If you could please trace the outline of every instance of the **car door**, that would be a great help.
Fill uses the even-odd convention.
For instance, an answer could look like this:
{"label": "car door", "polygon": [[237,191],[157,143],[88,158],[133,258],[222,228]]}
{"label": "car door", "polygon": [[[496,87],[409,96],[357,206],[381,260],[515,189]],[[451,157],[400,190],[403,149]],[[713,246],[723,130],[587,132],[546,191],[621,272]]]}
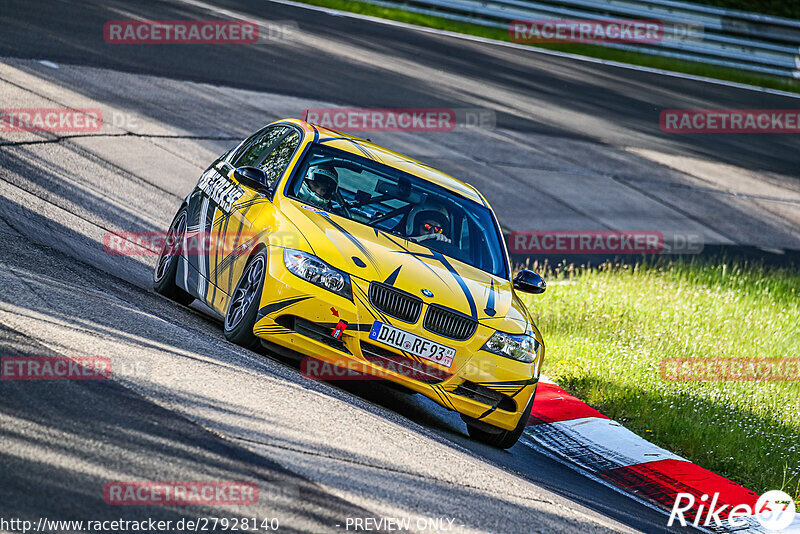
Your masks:
{"label": "car door", "polygon": [[[238,185],[245,192],[233,205],[229,214],[221,210],[215,214],[212,234],[217,237],[209,255],[208,278],[211,285],[206,302],[217,311],[224,314],[229,298],[243,270],[250,251],[261,232],[269,232],[276,215],[276,209],[268,198],[246,187]],[[233,172],[235,168],[246,166],[258,167],[266,173],[267,185],[274,188],[284,174],[300,142],[301,135],[294,127],[279,125],[267,129],[240,154],[234,154],[229,165],[229,180],[235,182]]]}
{"label": "car door", "polygon": [[215,240],[212,232],[215,222],[224,214],[231,214],[234,205],[244,194],[244,190],[229,178],[234,168],[225,159],[227,153],[214,162],[201,176],[195,188],[188,199],[187,210],[187,224],[182,253],[183,262],[178,272],[179,285],[205,302],[209,292],[209,266]]}

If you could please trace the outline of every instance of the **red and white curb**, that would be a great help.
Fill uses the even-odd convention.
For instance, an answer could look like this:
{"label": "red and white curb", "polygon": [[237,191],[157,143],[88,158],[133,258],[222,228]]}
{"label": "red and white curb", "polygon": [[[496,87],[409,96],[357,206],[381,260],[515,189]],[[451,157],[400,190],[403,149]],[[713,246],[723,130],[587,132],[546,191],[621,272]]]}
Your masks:
{"label": "red and white curb", "polygon": [[[699,527],[716,532],[729,532],[734,530],[726,528],[730,511],[738,505],[746,505],[753,511],[759,498],[757,493],[703,468],[642,438],[570,394],[543,376],[539,384],[525,436],[540,446],[617,488],[661,509],[672,510],[679,493],[690,494],[694,497],[694,506],[683,514],[688,524],[694,522],[699,514]],[[748,526],[736,528],[735,532],[777,532],[764,528],[754,516],[738,518]],[[714,509],[728,505],[719,515],[723,528],[717,527],[713,519],[705,526],[710,506],[715,494],[719,495]],[[791,525],[779,532],[783,534],[800,533],[800,514],[796,514]]]}

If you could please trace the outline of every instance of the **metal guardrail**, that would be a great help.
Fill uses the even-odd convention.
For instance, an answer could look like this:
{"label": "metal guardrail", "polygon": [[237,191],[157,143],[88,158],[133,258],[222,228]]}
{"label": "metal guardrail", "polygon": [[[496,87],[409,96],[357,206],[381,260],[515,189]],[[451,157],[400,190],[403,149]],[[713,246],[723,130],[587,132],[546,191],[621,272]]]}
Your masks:
{"label": "metal guardrail", "polygon": [[385,0],[361,0],[367,3],[491,27],[507,29],[513,20],[576,19],[599,20],[610,18],[660,20],[664,26],[664,37],[660,42],[642,43],[603,43],[604,46],[727,67],[737,68],[759,73],[800,79],[800,21],[740,11],[730,10],[672,0]]}

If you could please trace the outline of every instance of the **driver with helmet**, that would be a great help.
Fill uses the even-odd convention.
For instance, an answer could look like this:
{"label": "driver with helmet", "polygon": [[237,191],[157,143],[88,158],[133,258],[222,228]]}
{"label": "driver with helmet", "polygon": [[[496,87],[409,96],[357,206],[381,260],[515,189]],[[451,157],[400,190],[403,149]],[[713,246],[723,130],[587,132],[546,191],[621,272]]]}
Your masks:
{"label": "driver with helmet", "polygon": [[319,165],[310,167],[302,184],[297,196],[302,201],[323,209],[329,209],[332,201],[337,190],[339,178],[338,173],[333,166],[326,164]]}
{"label": "driver with helmet", "polygon": [[423,242],[431,240],[446,242],[451,244],[450,220],[448,212],[444,207],[428,204],[429,205],[415,206],[409,213],[406,225],[406,231],[407,235],[417,242]]}

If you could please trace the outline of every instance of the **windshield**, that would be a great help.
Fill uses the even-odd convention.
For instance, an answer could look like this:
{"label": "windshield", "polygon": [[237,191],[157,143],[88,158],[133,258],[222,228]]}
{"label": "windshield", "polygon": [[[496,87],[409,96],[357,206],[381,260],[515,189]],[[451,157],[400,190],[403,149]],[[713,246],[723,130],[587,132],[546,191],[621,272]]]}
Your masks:
{"label": "windshield", "polygon": [[453,193],[441,187],[385,165],[339,150],[315,144],[309,151],[289,187],[288,196],[331,213],[403,238],[494,275],[508,278],[508,269],[495,220],[491,212],[487,207]]}

